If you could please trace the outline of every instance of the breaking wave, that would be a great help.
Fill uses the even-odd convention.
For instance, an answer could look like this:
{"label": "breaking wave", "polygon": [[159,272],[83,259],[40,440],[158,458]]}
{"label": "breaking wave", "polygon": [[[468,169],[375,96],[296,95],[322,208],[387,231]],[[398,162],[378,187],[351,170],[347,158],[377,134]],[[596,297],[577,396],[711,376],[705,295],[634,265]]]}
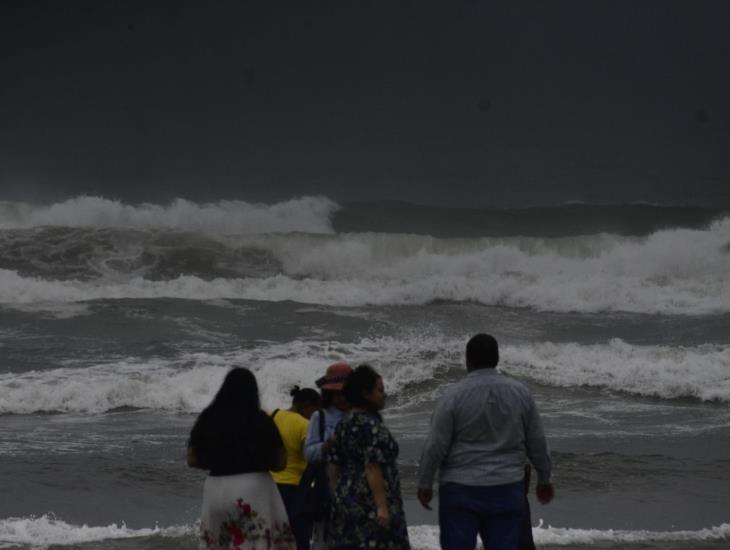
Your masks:
{"label": "breaking wave", "polygon": [[665,399],[693,398],[705,401],[730,402],[730,346],[705,344],[696,347],[668,346],[635,346],[618,339],[612,339],[606,344],[593,345],[542,343],[508,347],[504,354],[506,367],[512,373],[552,386],[586,386],[603,388],[635,395]]}
{"label": "breaking wave", "polygon": [[[59,368],[18,373],[0,374],[0,414],[28,414],[42,412],[100,413],[125,407],[190,412],[198,412],[208,404],[231,366],[246,366],[256,373],[264,407],[279,406],[293,385],[312,386],[328,364],[341,360],[370,363],[383,373],[388,393],[396,399],[388,407],[433,401],[448,382],[462,374],[463,339],[423,333],[365,339],[353,342],[295,340],[285,343],[264,343],[252,349],[240,349],[222,353],[185,353],[174,359],[118,359],[96,364],[69,363]],[[707,345],[693,347],[635,346],[614,338],[606,344],[590,345],[543,343],[537,344],[503,345],[501,367],[505,372],[550,386],[563,387],[591,386],[634,395],[667,399],[688,398],[726,403],[730,401],[730,347]]]}
{"label": "breaking wave", "polygon": [[46,548],[57,545],[62,546],[105,541],[115,539],[124,539],[157,536],[168,537],[194,537],[195,526],[183,526],[162,528],[156,527],[152,528],[132,529],[127,527],[124,523],[104,526],[71,525],[50,515],[44,515],[36,517],[0,519],[0,548],[10,548],[19,545],[26,545],[35,549]]}
{"label": "breaking wave", "polygon": [[238,201],[221,201],[213,203],[200,204],[178,198],[168,205],[144,204],[135,206],[99,197],[82,196],[50,205],[37,205],[13,202],[0,202],[0,229],[24,229],[47,226],[143,229],[148,228],[164,228],[208,234],[241,234],[287,232],[332,233],[330,218],[339,208],[337,204],[324,197],[305,197],[271,205]]}
{"label": "breaking wave", "polygon": [[[169,207],[146,205],[131,207],[100,199],[83,198],[45,208],[33,207],[27,212],[17,205],[0,207],[0,227],[15,228],[0,230],[0,303],[65,302],[119,298],[246,299],[297,302],[338,306],[424,304],[436,301],[472,302],[551,311],[593,312],[604,311],[686,315],[730,312],[730,216],[703,227],[663,229],[640,237],[605,233],[548,238],[520,236],[449,238],[400,233],[333,233],[329,218],[339,206],[325,198],[308,198],[267,206],[236,202],[202,206],[180,200]],[[45,223],[66,224],[62,226],[38,226]]]}
{"label": "breaking wave", "polygon": [[124,358],[97,364],[70,362],[64,367],[39,371],[0,374],[0,414],[29,414],[39,412],[99,413],[125,407],[198,412],[208,405],[231,366],[246,366],[256,374],[263,406],[279,406],[293,385],[312,386],[328,364],[338,361],[369,362],[379,367],[387,377],[389,394],[401,394],[408,384],[433,378],[448,370],[449,360],[457,361],[463,344],[441,339],[433,341],[429,335],[423,334],[408,338],[366,338],[354,343],[327,341],[294,341],[286,343],[264,343],[252,349],[242,349],[221,353],[196,352],[182,354],[176,359],[146,359]]}

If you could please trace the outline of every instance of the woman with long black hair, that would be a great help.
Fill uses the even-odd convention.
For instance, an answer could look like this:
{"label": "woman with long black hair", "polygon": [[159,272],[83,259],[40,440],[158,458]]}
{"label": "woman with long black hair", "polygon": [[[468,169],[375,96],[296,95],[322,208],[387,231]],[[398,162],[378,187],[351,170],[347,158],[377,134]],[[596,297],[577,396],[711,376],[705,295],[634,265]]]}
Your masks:
{"label": "woman with long black hair", "polygon": [[204,485],[200,532],[200,549],[260,549],[295,550],[295,544],[283,502],[269,472],[282,470],[286,464],[286,455],[280,435],[273,421],[260,407],[258,388],[254,375],[246,368],[234,368],[227,374],[221,387],[212,402],[198,417],[191,432],[188,447],[188,466],[210,471]]}

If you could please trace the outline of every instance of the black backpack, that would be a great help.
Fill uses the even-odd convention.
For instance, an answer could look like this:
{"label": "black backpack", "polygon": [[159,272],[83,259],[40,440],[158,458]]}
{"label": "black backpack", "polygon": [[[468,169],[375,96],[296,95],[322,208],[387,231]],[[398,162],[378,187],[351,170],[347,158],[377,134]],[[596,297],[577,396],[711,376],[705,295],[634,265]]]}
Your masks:
{"label": "black backpack", "polygon": [[[328,515],[330,503],[330,497],[325,457],[321,461],[317,463],[309,463],[303,473],[299,485],[298,514],[314,523],[324,520]],[[325,424],[324,411],[319,409],[319,433],[321,442],[325,442]]]}

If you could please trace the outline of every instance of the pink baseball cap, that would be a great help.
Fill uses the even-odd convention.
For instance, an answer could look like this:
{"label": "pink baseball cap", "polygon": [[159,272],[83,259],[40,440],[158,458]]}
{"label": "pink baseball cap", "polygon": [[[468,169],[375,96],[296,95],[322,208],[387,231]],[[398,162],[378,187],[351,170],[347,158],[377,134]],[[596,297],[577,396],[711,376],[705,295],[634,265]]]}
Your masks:
{"label": "pink baseball cap", "polygon": [[338,362],[329,366],[326,371],[325,376],[320,378],[316,381],[316,385],[322,390],[330,390],[341,391],[343,387],[346,378],[353,370],[349,364],[342,362]]}

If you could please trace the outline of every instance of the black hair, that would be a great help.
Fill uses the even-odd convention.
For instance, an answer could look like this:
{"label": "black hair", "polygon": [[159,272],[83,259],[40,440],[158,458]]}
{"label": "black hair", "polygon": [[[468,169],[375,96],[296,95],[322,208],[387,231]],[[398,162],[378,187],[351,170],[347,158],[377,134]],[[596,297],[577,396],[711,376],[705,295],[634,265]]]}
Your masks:
{"label": "black hair", "polygon": [[232,368],[225,377],[223,383],[210,404],[203,410],[197,419],[190,436],[194,440],[194,434],[209,434],[205,437],[224,437],[224,434],[236,433],[242,431],[258,415],[262,413],[260,403],[256,379],[252,372],[244,368]]}
{"label": "black hair", "polygon": [[373,390],[378,381],[381,377],[373,368],[368,365],[360,365],[351,373],[347,377],[344,383],[343,392],[345,398],[353,407],[367,407],[368,405],[365,395]]}
{"label": "black hair", "polygon": [[481,333],[472,337],[468,342],[466,346],[466,358],[467,366],[474,369],[483,368],[495,368],[499,361],[499,352],[497,340],[491,335]]}
{"label": "black hair", "polygon": [[[234,465],[232,461],[244,453],[251,453],[255,460],[260,460],[264,469],[275,462],[273,455],[280,442],[268,438],[265,423],[272,424],[271,419],[261,410],[257,382],[253,373],[247,368],[232,368],[225,377],[221,386],[209,406],[205,408],[196,420],[190,435],[189,445],[193,446],[198,464],[205,469],[213,468],[216,463],[226,470]],[[252,430],[264,436],[264,442],[255,439],[249,441],[245,434],[250,434]],[[256,449],[256,445],[271,445],[270,449]],[[235,451],[233,456],[222,456],[221,452]]]}
{"label": "black hair", "polygon": [[322,400],[320,393],[311,388],[305,388],[301,389],[300,387],[295,385],[290,392],[292,398],[292,405],[300,405],[311,404],[318,408]]}
{"label": "black hair", "polygon": [[219,390],[208,408],[213,409],[236,410],[247,415],[256,410],[260,410],[260,402],[257,382],[253,373],[249,370],[245,368],[237,367],[228,372]]}

